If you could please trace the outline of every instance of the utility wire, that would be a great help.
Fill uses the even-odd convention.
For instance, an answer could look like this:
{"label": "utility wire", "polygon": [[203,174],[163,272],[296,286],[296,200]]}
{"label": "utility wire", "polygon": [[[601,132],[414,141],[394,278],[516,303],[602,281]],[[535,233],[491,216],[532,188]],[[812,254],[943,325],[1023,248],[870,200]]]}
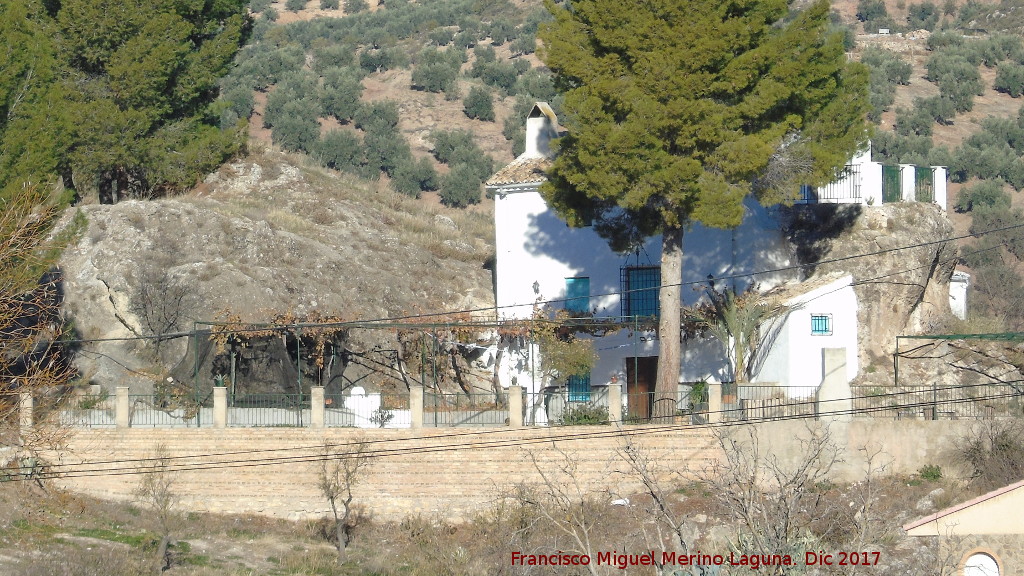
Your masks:
{"label": "utility wire", "polygon": [[[647,425],[633,429],[602,430],[548,435],[535,438],[472,440],[468,442],[452,444],[447,440],[460,436],[480,436],[485,433],[445,435],[442,443],[416,447],[386,447],[362,452],[333,452],[333,450],[352,444],[327,444],[316,446],[200,454],[165,458],[143,458],[85,462],[77,464],[56,464],[49,467],[44,473],[21,479],[38,479],[136,475],[162,470],[171,471],[198,471],[211,469],[244,468],[299,463],[308,463],[339,458],[362,456],[382,457],[488,448],[507,448],[559,441],[613,437],[624,435],[644,435],[676,430],[696,430],[728,427],[770,421],[818,419],[822,417],[847,415],[943,405],[944,406],[1021,396],[1020,392],[1012,391],[1001,394],[991,394],[970,398],[925,400],[888,406],[842,409],[806,414],[787,414],[701,425],[681,424]],[[873,400],[917,394],[925,394],[995,385],[1022,383],[1024,379],[998,383],[986,383],[968,386],[939,387],[912,392],[895,392],[867,397]],[[203,462],[187,462],[193,460],[213,457],[251,455],[261,453],[305,451],[303,450],[328,450],[326,454],[307,454],[260,458],[241,458]],[[766,408],[776,410],[832,402],[853,401],[860,396],[826,401],[800,401],[773,405]],[[369,444],[389,444],[406,442],[411,439],[393,439],[363,442]],[[509,429],[494,429],[485,434],[508,433]],[[159,460],[177,462],[165,467],[156,465]],[[116,467],[94,468],[102,464],[134,465]],[[721,410],[716,414],[726,414],[733,410]]]}
{"label": "utility wire", "polygon": [[[970,238],[975,238],[994,233],[1024,228],[1024,223],[954,237],[822,260],[813,263],[799,264],[752,272],[739,273],[715,277],[716,282],[805,269],[812,266],[817,266],[918,248]],[[536,305],[565,303],[570,298],[559,298],[512,304],[468,309],[332,323],[314,324],[296,324],[296,326],[376,328],[378,324],[494,311],[507,308],[517,308]],[[89,339],[64,339],[60,341],[68,344],[121,341],[164,339],[176,337],[193,336],[201,331],[191,331],[159,336],[143,336]],[[496,322],[476,321],[472,322],[450,321],[430,323],[431,327],[479,325],[487,328],[501,323]],[[641,288],[621,291],[592,294],[591,299],[612,296],[622,296],[630,293],[650,290],[654,288]],[[888,274],[874,278],[856,281],[855,284],[862,284],[933,265],[929,264]],[[231,332],[264,331],[268,329],[285,330],[291,325],[276,326],[272,328],[244,328],[248,323],[242,322],[243,327]],[[681,287],[705,284],[707,280],[692,281],[663,284],[659,287]],[[994,249],[1017,240],[1014,238],[990,247],[967,253],[974,254]],[[417,328],[418,324],[406,323],[407,328]],[[959,255],[943,262],[959,259]]]}

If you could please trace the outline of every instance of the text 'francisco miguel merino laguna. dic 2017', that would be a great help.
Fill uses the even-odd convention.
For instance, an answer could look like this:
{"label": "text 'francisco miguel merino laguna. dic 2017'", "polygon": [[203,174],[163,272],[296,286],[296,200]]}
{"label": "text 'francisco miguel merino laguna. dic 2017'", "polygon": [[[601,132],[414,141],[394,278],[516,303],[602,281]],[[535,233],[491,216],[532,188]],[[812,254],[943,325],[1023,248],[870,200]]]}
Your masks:
{"label": "text 'francisco miguel merino laguna. dic 2017'", "polygon": [[[615,566],[622,570],[637,566],[719,566],[723,565],[740,566],[755,570],[765,566],[794,566],[798,561],[788,554],[706,554],[699,551],[693,554],[680,554],[672,552],[656,552],[652,550],[644,553],[635,554],[619,553],[618,551],[600,552],[593,558],[587,554],[577,554],[560,551],[550,554],[527,554],[513,551],[510,564],[522,566],[552,566],[597,565]],[[841,552],[830,554],[821,551],[805,553],[803,560],[805,565],[877,565],[880,554],[876,552]]]}

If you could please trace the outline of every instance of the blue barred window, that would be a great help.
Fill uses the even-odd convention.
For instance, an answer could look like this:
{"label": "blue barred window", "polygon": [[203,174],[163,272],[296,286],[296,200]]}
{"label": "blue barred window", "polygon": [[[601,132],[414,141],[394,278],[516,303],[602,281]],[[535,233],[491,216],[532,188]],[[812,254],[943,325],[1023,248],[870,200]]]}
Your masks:
{"label": "blue barred window", "polygon": [[831,335],[833,330],[832,325],[832,318],[831,314],[812,314],[811,321],[812,335]]}

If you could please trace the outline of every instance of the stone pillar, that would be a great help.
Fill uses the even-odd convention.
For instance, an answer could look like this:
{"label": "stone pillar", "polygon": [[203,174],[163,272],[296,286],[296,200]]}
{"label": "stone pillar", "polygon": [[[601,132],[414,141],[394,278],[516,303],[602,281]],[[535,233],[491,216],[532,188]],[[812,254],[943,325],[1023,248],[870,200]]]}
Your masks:
{"label": "stone pillar", "polygon": [[509,424],[510,427],[515,428],[523,427],[523,387],[515,385],[508,388]]}
{"label": "stone pillar", "polygon": [[34,424],[34,401],[31,392],[21,392],[19,396],[19,419],[22,436],[30,434],[32,428]]}
{"label": "stone pillar", "polygon": [[620,426],[623,422],[622,399],[622,392],[621,385],[617,382],[613,382],[608,388],[608,407],[609,423],[613,426]]}
{"label": "stone pillar", "polygon": [[310,388],[311,410],[310,427],[318,429],[325,427],[325,394],[324,387],[320,386],[314,386]]}
{"label": "stone pillar", "polygon": [[130,416],[129,387],[123,386],[116,387],[115,408],[115,420],[117,428],[126,428],[130,426]]}
{"label": "stone pillar", "polygon": [[708,423],[718,423],[723,420],[722,393],[722,384],[715,382],[709,382],[707,386],[708,394]]}
{"label": "stone pillar", "polygon": [[213,420],[214,428],[227,428],[227,389],[222,386],[217,386],[213,388]]}
{"label": "stone pillar", "polygon": [[418,429],[423,427],[424,415],[424,395],[422,386],[414,386],[410,388],[410,394],[411,428]]}
{"label": "stone pillar", "polygon": [[815,395],[816,405],[816,412],[820,418],[823,413],[829,419],[847,421],[851,419],[852,405],[852,395],[847,374],[847,348],[824,348],[822,352],[822,360],[823,372],[822,381]]}

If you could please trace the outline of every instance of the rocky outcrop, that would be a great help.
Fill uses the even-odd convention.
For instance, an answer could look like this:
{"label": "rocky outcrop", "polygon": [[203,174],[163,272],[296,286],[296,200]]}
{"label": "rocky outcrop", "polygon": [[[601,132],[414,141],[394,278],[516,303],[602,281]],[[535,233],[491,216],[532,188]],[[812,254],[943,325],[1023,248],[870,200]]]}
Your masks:
{"label": "rocky outcrop", "polygon": [[[62,258],[67,310],[79,337],[93,340],[136,337],[191,329],[194,320],[212,320],[227,311],[251,322],[265,321],[277,314],[333,314],[349,320],[382,318],[426,311],[485,308],[493,305],[490,272],[483,267],[492,252],[492,225],[490,215],[432,207],[386,190],[330,173],[299,168],[282,156],[266,153],[224,166],[190,195],[176,198],[78,207],[88,217],[88,228]],[[149,340],[86,342],[77,357],[82,376],[105,386],[129,385],[144,392],[182,357],[187,347],[182,337],[156,346]],[[357,334],[354,346],[394,345],[393,334]],[[159,322],[179,314],[176,322]]]}
{"label": "rocky outcrop", "polygon": [[948,282],[956,263],[957,249],[954,241],[941,242],[953,235],[953,229],[944,212],[932,203],[894,203],[880,206],[821,205],[794,208],[788,215],[787,230],[797,249],[799,260],[817,275],[839,271],[852,274],[859,307],[861,365],[890,365],[897,335],[935,331],[950,319]]}

